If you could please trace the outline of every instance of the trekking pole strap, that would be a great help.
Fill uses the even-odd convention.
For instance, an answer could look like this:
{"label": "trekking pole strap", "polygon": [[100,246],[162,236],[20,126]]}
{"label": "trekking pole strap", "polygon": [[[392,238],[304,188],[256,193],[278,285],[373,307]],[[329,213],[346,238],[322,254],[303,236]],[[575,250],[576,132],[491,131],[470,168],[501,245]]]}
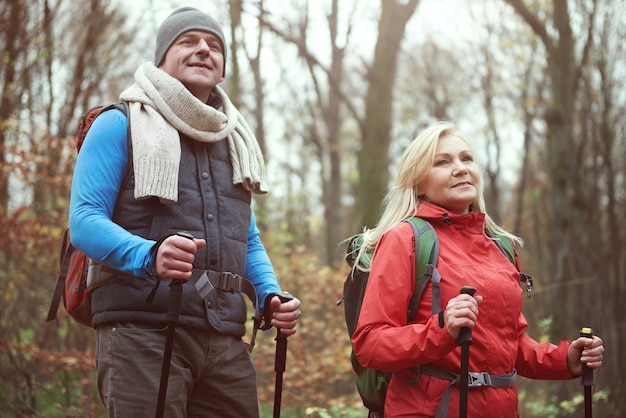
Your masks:
{"label": "trekking pole strap", "polygon": [[[417,372],[442,379],[449,380],[450,382],[444,393],[441,402],[437,411],[436,418],[446,418],[451,395],[452,387],[459,384],[461,380],[460,375],[442,367],[429,364],[414,368]],[[517,372],[515,369],[510,373],[496,375],[485,372],[468,372],[468,387],[471,388],[479,387],[508,388],[512,387],[516,384]]]}

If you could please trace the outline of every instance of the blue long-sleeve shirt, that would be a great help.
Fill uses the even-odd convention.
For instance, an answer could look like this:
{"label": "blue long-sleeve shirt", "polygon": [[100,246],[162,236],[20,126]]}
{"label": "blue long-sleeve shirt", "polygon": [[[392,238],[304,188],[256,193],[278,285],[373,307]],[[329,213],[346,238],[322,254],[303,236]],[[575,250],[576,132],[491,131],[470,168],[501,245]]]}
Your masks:
{"label": "blue long-sleeve shirt", "polygon": [[[69,215],[70,236],[73,244],[91,258],[117,270],[141,277],[148,277],[144,267],[151,264],[150,251],[155,242],[130,233],[112,221],[113,213],[118,194],[128,170],[127,116],[119,110],[111,110],[103,113],[92,123],[78,156],[73,176]],[[254,284],[262,308],[267,295],[282,293],[266,250],[261,241],[253,210],[247,237],[246,278]]]}

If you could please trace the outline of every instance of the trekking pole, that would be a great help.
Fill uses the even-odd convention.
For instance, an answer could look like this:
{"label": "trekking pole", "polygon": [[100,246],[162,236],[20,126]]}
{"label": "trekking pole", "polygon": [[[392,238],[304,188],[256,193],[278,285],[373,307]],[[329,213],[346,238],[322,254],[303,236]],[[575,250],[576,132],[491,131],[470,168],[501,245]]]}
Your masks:
{"label": "trekking pole", "polygon": [[[594,384],[593,370],[588,367],[586,363],[582,363],[582,371],[581,384],[584,388],[584,402],[585,418],[592,418],[592,387]],[[580,330],[580,337],[593,338],[593,332],[591,328],[585,327]]]}
{"label": "trekking pole", "polygon": [[[273,418],[279,418],[281,411],[282,388],[283,380],[283,375],[286,369],[287,341],[287,337],[282,333],[280,329],[277,329],[276,345],[275,362],[275,370],[276,374],[274,403]],[[287,293],[282,293],[284,294],[278,295],[282,302],[286,302],[293,299],[293,296]]]}
{"label": "trekking pole", "polygon": [[[469,383],[469,349],[472,342],[472,330],[468,327],[463,327],[460,332],[456,345],[461,347],[461,359],[460,382],[460,397],[459,418],[467,418],[468,397]],[[468,286],[465,286],[460,289],[460,294],[467,294],[471,296],[475,295],[476,289]]]}
{"label": "trekking pole", "polygon": [[[167,332],[164,351],[156,412],[156,418],[163,418],[164,414],[164,407],[168,384],[172,351],[176,325],[178,321],[180,312],[180,307],[182,298],[183,284],[188,280],[184,279],[172,279],[169,285],[170,286],[166,320],[167,322]],[[180,232],[175,234],[193,240],[193,236],[186,233]]]}
{"label": "trekking pole", "polygon": [[282,386],[283,377],[286,367],[287,337],[278,329],[276,340],[275,370],[276,373],[274,407],[273,418],[280,418],[281,408]]}

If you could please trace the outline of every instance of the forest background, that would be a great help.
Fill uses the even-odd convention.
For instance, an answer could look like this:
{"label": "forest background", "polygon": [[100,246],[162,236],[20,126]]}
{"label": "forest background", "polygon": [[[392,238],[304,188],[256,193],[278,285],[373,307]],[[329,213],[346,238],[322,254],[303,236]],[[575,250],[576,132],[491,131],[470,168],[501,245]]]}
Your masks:
{"label": "forest background", "polygon": [[[531,337],[552,341],[575,338],[581,326],[591,326],[607,347],[602,371],[596,374],[594,413],[605,418],[626,413],[624,390],[626,333],[626,228],[619,226],[626,215],[626,68],[624,0],[210,0],[200,1],[0,0],[0,298],[0,415],[4,417],[104,416],[96,390],[93,355],[94,331],[76,324],[60,311],[60,325],[44,322],[58,268],[58,251],[66,220],[75,150],[73,136],[79,115],[92,106],[117,100],[117,95],[132,82],[132,73],[142,62],[153,59],[155,33],[159,23],[178,6],[192,5],[212,14],[224,26],[229,50],[224,87],[254,129],[267,158],[272,193],[254,201],[262,234],[284,288],[302,299],[304,313],[296,336],[290,338],[283,394],[283,416],[340,417],[365,416],[355,390],[342,307],[337,305],[348,268],[342,260],[343,239],[374,223],[400,153],[422,128],[437,120],[452,120],[475,144],[484,172],[487,205],[493,218],[526,240],[520,254],[525,271],[535,276],[535,293],[523,303]],[[582,416],[582,389],[578,380],[558,383],[519,379],[521,415],[536,417]],[[274,335],[270,331],[262,334],[253,354],[259,371],[259,388],[264,416],[269,416],[273,397]]]}

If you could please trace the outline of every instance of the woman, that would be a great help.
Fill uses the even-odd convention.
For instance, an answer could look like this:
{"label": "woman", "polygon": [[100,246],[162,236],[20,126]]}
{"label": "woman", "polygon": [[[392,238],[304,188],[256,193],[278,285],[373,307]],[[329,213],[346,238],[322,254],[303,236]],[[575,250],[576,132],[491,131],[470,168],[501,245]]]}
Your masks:
{"label": "woman", "polygon": [[[557,345],[537,342],[525,334],[527,323],[522,313],[522,291],[517,270],[489,236],[504,235],[520,246],[521,239],[507,232],[493,222],[485,211],[482,177],[469,143],[450,123],[440,122],[428,128],[411,143],[401,159],[397,178],[385,201],[385,209],[376,228],[365,231],[365,247],[376,248],[357,328],[352,339],[357,359],[366,367],[397,372],[422,366],[416,382],[410,382],[405,373],[395,373],[386,392],[385,417],[412,417],[459,416],[459,388],[441,375],[459,373],[461,351],[456,342],[462,327],[471,328],[473,340],[469,363],[469,372],[484,372],[500,384],[470,388],[468,404],[468,417],[519,417],[515,374],[536,379],[571,379],[581,375],[583,361],[591,368],[601,368],[604,349],[601,338],[579,338],[571,342],[563,341]],[[437,269],[441,275],[440,296],[443,312],[432,315],[430,284],[424,293],[416,315],[407,325],[406,312],[416,282],[412,226],[401,220],[412,215],[422,217],[431,223],[438,235],[440,247]],[[474,296],[459,293],[461,286],[472,286],[478,290]]]}

